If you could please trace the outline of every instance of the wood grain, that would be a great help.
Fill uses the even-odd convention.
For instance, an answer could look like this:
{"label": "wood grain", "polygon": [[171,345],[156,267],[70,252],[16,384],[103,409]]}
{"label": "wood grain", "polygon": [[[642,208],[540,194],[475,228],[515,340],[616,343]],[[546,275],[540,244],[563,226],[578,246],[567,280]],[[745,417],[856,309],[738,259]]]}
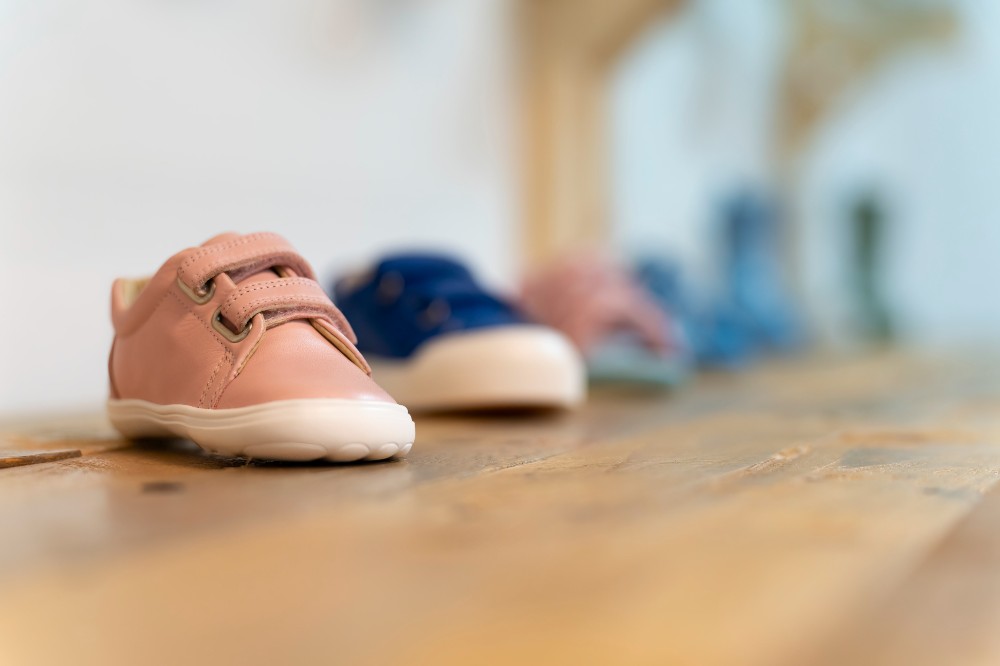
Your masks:
{"label": "wood grain", "polygon": [[[0,471],[0,663],[330,663],[899,664],[1000,662],[995,626],[1000,612],[1000,494],[1000,364],[988,358],[971,361],[891,354],[858,359],[816,359],[770,364],[741,376],[710,375],[676,396],[601,389],[583,410],[571,415],[520,414],[419,419],[418,444],[406,462],[346,466],[261,464],[204,455],[187,443],[113,447],[68,460]],[[75,433],[90,441],[116,441],[99,422]],[[18,425],[19,436],[32,437],[30,424]]]}
{"label": "wood grain", "polygon": [[82,452],[78,449],[38,450],[8,449],[0,448],[0,469],[55,461],[80,456]]}

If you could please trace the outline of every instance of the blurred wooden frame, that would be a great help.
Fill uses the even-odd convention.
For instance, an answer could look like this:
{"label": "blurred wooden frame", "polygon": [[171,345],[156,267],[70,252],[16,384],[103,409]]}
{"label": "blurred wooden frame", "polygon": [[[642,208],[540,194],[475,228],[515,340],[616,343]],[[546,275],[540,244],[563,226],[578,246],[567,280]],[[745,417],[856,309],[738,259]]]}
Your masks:
{"label": "blurred wooden frame", "polygon": [[[685,0],[519,0],[517,6],[522,92],[524,207],[523,245],[529,263],[540,261],[569,246],[599,244],[610,238],[607,133],[608,80],[615,64],[648,26],[683,7]],[[794,161],[812,133],[844,91],[886,57],[911,44],[947,42],[957,31],[957,21],[951,8],[871,0],[866,6],[861,26],[834,20],[822,8],[835,5],[842,0],[785,0],[794,29],[779,106],[778,177],[794,184]],[[817,53],[835,53],[844,67],[838,76],[815,71]]]}
{"label": "blurred wooden frame", "polygon": [[614,64],[647,26],[680,7],[684,0],[520,0],[518,9],[524,132],[523,160],[525,225],[523,230],[528,262],[535,263],[570,245],[600,243],[609,236],[608,213],[609,176],[607,164],[607,83]]}

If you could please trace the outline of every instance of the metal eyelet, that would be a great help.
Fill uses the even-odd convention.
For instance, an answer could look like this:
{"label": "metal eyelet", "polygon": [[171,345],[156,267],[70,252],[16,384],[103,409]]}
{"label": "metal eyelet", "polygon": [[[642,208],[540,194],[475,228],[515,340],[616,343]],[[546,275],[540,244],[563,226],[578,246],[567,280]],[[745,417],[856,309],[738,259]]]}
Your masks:
{"label": "metal eyelet", "polygon": [[236,333],[232,331],[223,323],[221,315],[221,305],[215,312],[212,318],[212,324],[213,328],[231,342],[235,343],[244,340],[250,332],[253,326],[252,320],[248,322],[244,329]]}
{"label": "metal eyelet", "polygon": [[207,283],[207,287],[203,286],[201,290],[191,290],[178,276],[177,284],[181,291],[195,303],[200,305],[210,301],[215,292],[215,284],[213,279]]}

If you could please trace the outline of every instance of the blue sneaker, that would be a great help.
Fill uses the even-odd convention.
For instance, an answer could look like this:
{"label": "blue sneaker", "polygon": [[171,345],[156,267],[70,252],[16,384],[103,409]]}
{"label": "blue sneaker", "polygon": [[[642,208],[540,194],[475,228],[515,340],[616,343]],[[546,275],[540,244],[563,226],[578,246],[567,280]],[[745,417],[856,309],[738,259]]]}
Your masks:
{"label": "blue sneaker", "polygon": [[411,410],[434,410],[569,407],[583,400],[585,389],[584,369],[580,357],[565,336],[547,327],[531,323],[510,304],[483,289],[465,266],[448,257],[430,254],[402,254],[384,258],[369,272],[342,278],[334,285],[334,300],[349,319],[359,339],[358,347],[369,361],[381,386]]}

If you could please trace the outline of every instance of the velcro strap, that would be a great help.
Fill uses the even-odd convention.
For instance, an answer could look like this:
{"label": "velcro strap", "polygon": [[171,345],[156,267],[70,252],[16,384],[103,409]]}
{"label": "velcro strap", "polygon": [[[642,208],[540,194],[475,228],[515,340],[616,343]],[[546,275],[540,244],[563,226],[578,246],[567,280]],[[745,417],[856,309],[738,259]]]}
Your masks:
{"label": "velcro strap", "polygon": [[202,290],[208,281],[223,272],[239,271],[245,274],[249,274],[273,267],[286,267],[292,269],[297,275],[315,279],[314,273],[308,263],[280,236],[274,233],[262,232],[242,236],[230,241],[204,246],[193,253],[182,262],[178,269],[179,278],[187,287],[196,292]]}
{"label": "velcro strap", "polygon": [[227,297],[220,309],[221,317],[236,331],[242,331],[256,314],[264,313],[266,322],[271,326],[295,319],[325,318],[345,334],[352,343],[357,341],[346,319],[325,293],[316,281],[308,278],[298,278],[288,277],[250,283],[238,288]]}

